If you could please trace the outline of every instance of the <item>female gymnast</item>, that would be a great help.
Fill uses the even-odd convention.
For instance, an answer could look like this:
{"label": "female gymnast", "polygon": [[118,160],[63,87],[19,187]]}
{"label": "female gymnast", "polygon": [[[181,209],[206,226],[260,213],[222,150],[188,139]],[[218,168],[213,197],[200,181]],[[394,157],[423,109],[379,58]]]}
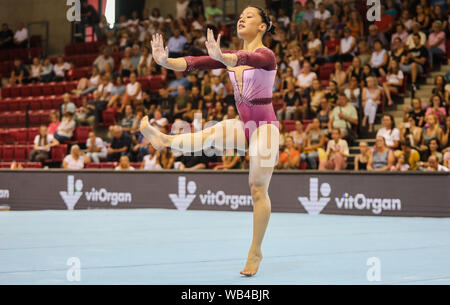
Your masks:
{"label": "female gymnast", "polygon": [[253,237],[245,267],[240,273],[246,276],[253,276],[257,271],[262,258],[261,246],[271,212],[271,203],[268,194],[268,189],[274,167],[278,163],[279,140],[279,125],[272,104],[272,89],[277,70],[275,54],[263,45],[262,40],[267,32],[274,33],[274,28],[267,14],[260,8],[253,6],[248,6],[242,13],[237,23],[237,36],[244,41],[243,49],[238,51],[221,51],[220,44],[220,33],[216,42],[212,30],[208,28],[206,46],[209,56],[190,56],[178,58],[168,58],[169,51],[167,45],[164,49],[163,39],[160,34],[153,35],[151,44],[154,60],[163,67],[177,71],[187,71],[226,68],[233,85],[236,105],[241,121],[236,119],[224,120],[210,127],[198,132],[174,135],[167,135],[160,132],[148,123],[148,117],[143,118],[140,127],[142,133],[157,150],[167,147],[184,152],[194,152],[214,146],[218,149],[238,149],[242,151],[248,149],[250,158],[249,173],[249,183],[253,204]]}

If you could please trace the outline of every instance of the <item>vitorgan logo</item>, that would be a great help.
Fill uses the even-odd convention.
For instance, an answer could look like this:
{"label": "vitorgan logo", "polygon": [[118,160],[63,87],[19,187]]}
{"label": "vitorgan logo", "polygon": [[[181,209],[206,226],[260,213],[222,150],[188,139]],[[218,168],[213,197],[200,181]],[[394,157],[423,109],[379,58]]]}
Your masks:
{"label": "vitorgan logo", "polygon": [[[206,194],[200,194],[199,197],[202,205],[216,205],[220,206],[225,205],[230,206],[230,208],[234,210],[239,208],[239,206],[250,206],[253,204],[252,199],[250,195],[227,195],[224,191],[220,190],[215,192],[208,190]],[[178,210],[187,210],[192,203],[196,196],[195,194],[197,187],[196,183],[193,181],[188,182],[186,187],[186,177],[180,176],[178,179],[178,194],[169,194],[170,198]]]}
{"label": "vitorgan logo", "polygon": [[[401,199],[372,198],[368,198],[363,194],[359,193],[353,196],[345,192],[341,197],[335,197],[335,202],[338,209],[348,209],[371,210],[373,214],[380,214],[384,211],[395,210],[401,210]],[[328,183],[323,183],[320,187],[320,192],[322,197],[319,198],[319,182],[318,178],[310,178],[310,198],[302,197],[298,197],[298,199],[308,213],[312,215],[317,215],[323,210],[330,200],[331,188]]]}
{"label": "vitorgan logo", "polygon": [[[112,206],[116,206],[119,203],[132,203],[132,197],[131,193],[113,192],[108,192],[104,187],[99,190],[92,188],[90,192],[85,192],[85,199],[89,202],[110,202]],[[61,191],[60,194],[68,209],[73,210],[75,206],[83,194],[82,190],[83,186],[83,183],[81,179],[75,180],[74,176],[69,175],[67,179],[67,191]]]}

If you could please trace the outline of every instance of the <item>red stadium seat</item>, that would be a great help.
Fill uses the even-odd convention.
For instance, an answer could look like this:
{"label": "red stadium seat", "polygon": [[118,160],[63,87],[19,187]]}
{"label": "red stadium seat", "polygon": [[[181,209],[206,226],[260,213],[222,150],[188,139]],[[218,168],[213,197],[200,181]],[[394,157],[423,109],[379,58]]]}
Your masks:
{"label": "red stadium seat", "polygon": [[8,118],[9,112],[3,112],[1,113],[0,114],[0,126],[1,128],[5,128],[8,127],[7,116]]}
{"label": "red stadium seat", "polygon": [[19,119],[19,115],[20,117],[21,112],[9,112],[8,116],[6,117],[7,125],[7,126],[11,128],[12,127],[17,127],[18,125]]}
{"label": "red stadium seat", "polygon": [[31,95],[36,97],[39,96],[43,95],[43,89],[44,85],[42,84],[39,84],[32,86],[31,91]]}
{"label": "red stadium seat", "polygon": [[89,132],[93,131],[93,127],[91,126],[79,126],[81,127],[77,127],[74,132],[74,138],[76,142],[80,143],[85,144],[87,140]]}
{"label": "red stadium seat", "polygon": [[28,85],[24,85],[20,87],[20,96],[25,97],[31,96],[32,92],[32,86]]}
{"label": "red stadium seat", "polygon": [[40,162],[26,162],[22,164],[22,167],[25,168],[42,168],[42,163]]}
{"label": "red stadium seat", "polygon": [[11,166],[11,162],[0,162],[0,168],[9,169]]}
{"label": "red stadium seat", "polygon": [[2,98],[12,97],[11,96],[11,87],[9,86],[7,86],[1,89],[1,94]]}
{"label": "red stadium seat", "polygon": [[115,108],[110,108],[102,112],[103,124],[106,126],[110,126],[115,124],[116,120],[116,113],[117,109]]}
{"label": "red stadium seat", "polygon": [[34,144],[30,144],[26,145],[26,155],[28,159],[29,159],[31,152],[34,148]]}
{"label": "red stadium seat", "polygon": [[54,96],[49,96],[42,99],[36,100],[39,101],[40,107],[43,110],[48,110],[53,109],[52,101],[54,98]]}
{"label": "red stadium seat", "polygon": [[30,126],[39,126],[40,124],[40,115],[39,111],[30,111],[29,114],[29,120]]}
{"label": "red stadium seat", "polygon": [[295,120],[285,120],[283,121],[284,129],[288,132],[295,130]]}
{"label": "red stadium seat", "polygon": [[27,154],[27,149],[26,145],[16,145],[14,148],[14,157],[15,161],[22,162],[26,161],[27,157],[26,152]]}
{"label": "red stadium seat", "polygon": [[103,169],[116,169],[114,168],[118,165],[117,164],[116,162],[102,162],[104,163],[100,163],[100,168]]}
{"label": "red stadium seat", "polygon": [[62,83],[56,83],[53,87],[53,93],[51,94],[58,95],[64,95],[62,94],[66,93],[65,88],[65,82],[60,82]]}
{"label": "red stadium seat", "polygon": [[0,113],[6,111],[8,111],[8,104],[9,103],[5,102],[5,100],[0,100]]}
{"label": "red stadium seat", "polygon": [[42,107],[41,100],[33,97],[30,97],[29,101],[30,109],[31,110],[37,110],[42,109]]}
{"label": "red stadium seat", "polygon": [[20,108],[20,104],[22,99],[20,97],[16,97],[16,98],[9,100],[8,105],[9,112],[10,111],[18,111]]}
{"label": "red stadium seat", "polygon": [[46,96],[53,95],[54,95],[54,88],[56,84],[55,82],[50,82],[52,83],[45,84],[43,85],[42,90],[42,95]]}
{"label": "red stadium seat", "polygon": [[3,154],[3,144],[2,146],[0,142],[0,160],[2,160]]}
{"label": "red stadium seat", "polygon": [[164,76],[159,74],[160,75],[155,75],[151,76],[150,81],[149,79],[150,85],[150,91],[153,93],[157,93],[159,89],[160,89],[164,86],[165,82],[165,80]]}
{"label": "red stadium seat", "polygon": [[90,162],[92,163],[88,163],[85,165],[85,169],[100,169],[100,163],[94,163]]}
{"label": "red stadium seat", "polygon": [[21,144],[26,144],[27,142],[28,131],[27,128],[19,128],[14,131],[14,138],[16,142],[16,143]]}
{"label": "red stadium seat", "polygon": [[8,162],[10,162],[14,160],[14,145],[3,145],[3,154],[2,160]]}
{"label": "red stadium seat", "polygon": [[67,154],[68,145],[66,144],[59,144],[61,145],[54,146],[51,150],[51,159],[55,162],[62,162],[64,158]]}
{"label": "red stadium seat", "polygon": [[20,86],[19,86],[15,85],[17,86],[12,86],[11,89],[11,97],[16,97],[20,96]]}
{"label": "red stadium seat", "polygon": [[140,169],[142,163],[140,162],[130,162],[130,166],[136,169]]}

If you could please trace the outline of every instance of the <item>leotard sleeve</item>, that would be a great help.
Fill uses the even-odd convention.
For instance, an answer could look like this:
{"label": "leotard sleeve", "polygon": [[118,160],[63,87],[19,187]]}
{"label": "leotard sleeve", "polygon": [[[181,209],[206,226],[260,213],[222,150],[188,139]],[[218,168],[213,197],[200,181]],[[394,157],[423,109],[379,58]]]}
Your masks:
{"label": "leotard sleeve", "polygon": [[[187,66],[185,71],[188,72],[196,70],[207,70],[224,68],[225,70],[226,66],[224,64],[211,58],[210,56],[185,56],[187,57],[182,57],[185,59]],[[236,53],[236,51],[223,51],[223,53]]]}
{"label": "leotard sleeve", "polygon": [[277,66],[275,54],[274,55],[273,51],[267,48],[260,48],[253,52],[243,51],[237,51],[236,53],[238,60],[236,66],[244,65],[251,66],[258,69],[271,70],[276,70]]}

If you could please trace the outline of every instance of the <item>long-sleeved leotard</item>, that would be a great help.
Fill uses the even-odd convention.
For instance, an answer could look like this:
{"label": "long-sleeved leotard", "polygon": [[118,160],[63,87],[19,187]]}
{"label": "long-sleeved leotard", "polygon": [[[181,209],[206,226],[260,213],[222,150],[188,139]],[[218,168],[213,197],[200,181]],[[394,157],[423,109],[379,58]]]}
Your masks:
{"label": "long-sleeved leotard", "polygon": [[[279,124],[272,105],[272,91],[277,69],[275,54],[269,48],[259,48],[253,52],[239,51],[224,51],[224,53],[232,53],[236,54],[238,58],[236,66],[251,66],[242,72],[242,88],[239,87],[235,72],[231,70],[227,70],[234,88],[234,94],[237,108],[240,118],[245,125],[245,135],[248,142],[253,132],[260,126],[267,123],[273,124],[279,129]],[[184,58],[187,64],[186,71],[227,68],[224,64],[215,60],[208,56],[188,56]]]}

